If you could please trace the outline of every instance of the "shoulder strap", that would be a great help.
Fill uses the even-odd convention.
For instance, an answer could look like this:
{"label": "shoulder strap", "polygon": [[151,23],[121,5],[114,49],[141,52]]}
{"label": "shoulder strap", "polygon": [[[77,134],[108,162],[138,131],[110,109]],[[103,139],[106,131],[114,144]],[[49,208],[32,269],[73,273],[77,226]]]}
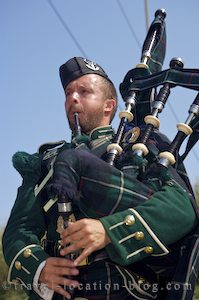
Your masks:
{"label": "shoulder strap", "polygon": [[60,141],[54,142],[45,143],[39,146],[38,151],[40,154],[44,154],[47,151],[49,151],[53,149],[61,147],[65,144],[67,143],[63,140]]}
{"label": "shoulder strap", "polygon": [[40,179],[38,183],[35,188],[35,192],[34,190],[35,196],[36,196],[40,193],[47,183],[52,176],[53,174],[53,165],[59,152],[64,149],[68,147],[70,148],[70,144],[68,144],[64,141],[59,141],[61,142],[43,144],[43,145],[39,147],[39,152],[42,156],[41,173],[42,174]]}

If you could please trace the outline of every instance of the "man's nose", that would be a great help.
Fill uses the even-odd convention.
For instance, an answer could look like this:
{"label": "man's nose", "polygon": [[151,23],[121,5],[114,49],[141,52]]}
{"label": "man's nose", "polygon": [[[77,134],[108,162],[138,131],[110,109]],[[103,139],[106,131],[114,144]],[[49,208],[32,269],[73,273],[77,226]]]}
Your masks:
{"label": "man's nose", "polygon": [[71,95],[70,99],[71,97],[71,102],[78,103],[80,102],[80,97],[78,93],[74,91]]}

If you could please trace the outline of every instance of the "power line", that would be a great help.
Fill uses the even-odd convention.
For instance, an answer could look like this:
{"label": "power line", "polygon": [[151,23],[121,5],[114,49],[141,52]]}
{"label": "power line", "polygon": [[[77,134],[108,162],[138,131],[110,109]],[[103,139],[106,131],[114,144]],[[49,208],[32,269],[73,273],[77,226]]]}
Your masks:
{"label": "power line", "polygon": [[74,42],[79,50],[86,59],[87,56],[85,52],[73,34],[68,26],[59,13],[55,7],[50,0],[47,0],[47,1],[58,18],[60,22],[61,22],[63,26]]}
{"label": "power line", "polygon": [[[55,7],[50,0],[47,0],[52,9],[62,24],[65,29],[72,39],[78,48],[79,50],[86,59],[88,57],[73,34],[70,29],[61,16]],[[122,111],[122,109],[119,103],[118,102],[118,106]]]}
{"label": "power line", "polygon": [[146,27],[146,31],[147,33],[149,28],[149,24],[148,9],[148,0],[145,0],[145,15]]}
{"label": "power line", "polygon": [[126,14],[124,9],[119,0],[115,1],[117,2],[121,12],[123,15],[124,19],[125,19],[130,30],[140,50],[142,47],[134,30]]}
{"label": "power line", "polygon": [[[142,48],[137,36],[127,16],[124,9],[119,0],[116,0],[116,1],[123,16],[129,28],[131,33],[132,33],[133,37],[135,40],[140,50]],[[118,102],[118,106],[120,110],[121,109],[122,110],[120,105]]]}

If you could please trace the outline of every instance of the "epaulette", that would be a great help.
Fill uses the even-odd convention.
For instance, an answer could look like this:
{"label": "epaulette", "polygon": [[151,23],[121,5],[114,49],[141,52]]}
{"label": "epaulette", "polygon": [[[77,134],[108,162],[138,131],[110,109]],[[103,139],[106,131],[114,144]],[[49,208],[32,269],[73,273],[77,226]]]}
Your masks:
{"label": "epaulette", "polygon": [[[36,185],[35,190],[35,196],[37,196],[47,183],[52,176],[53,172],[53,165],[56,158],[58,154],[60,149],[67,144],[64,140],[60,140],[62,141],[47,143],[43,144],[39,147],[38,152],[42,157],[42,171],[43,176],[42,181],[38,184]],[[44,173],[43,171],[44,169],[45,171]]]}
{"label": "epaulette", "polygon": [[64,140],[60,140],[62,141],[54,142],[45,143],[39,146],[38,151],[39,154],[43,154],[47,151],[49,151],[55,149],[61,148],[66,142]]}

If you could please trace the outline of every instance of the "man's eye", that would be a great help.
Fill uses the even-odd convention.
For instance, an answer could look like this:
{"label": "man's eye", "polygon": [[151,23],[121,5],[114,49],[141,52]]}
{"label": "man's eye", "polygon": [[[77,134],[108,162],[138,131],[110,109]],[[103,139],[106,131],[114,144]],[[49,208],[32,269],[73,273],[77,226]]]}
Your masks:
{"label": "man's eye", "polygon": [[66,97],[70,96],[71,92],[66,90],[65,93]]}
{"label": "man's eye", "polygon": [[86,94],[88,92],[86,88],[85,90],[84,87],[81,91],[82,94]]}

